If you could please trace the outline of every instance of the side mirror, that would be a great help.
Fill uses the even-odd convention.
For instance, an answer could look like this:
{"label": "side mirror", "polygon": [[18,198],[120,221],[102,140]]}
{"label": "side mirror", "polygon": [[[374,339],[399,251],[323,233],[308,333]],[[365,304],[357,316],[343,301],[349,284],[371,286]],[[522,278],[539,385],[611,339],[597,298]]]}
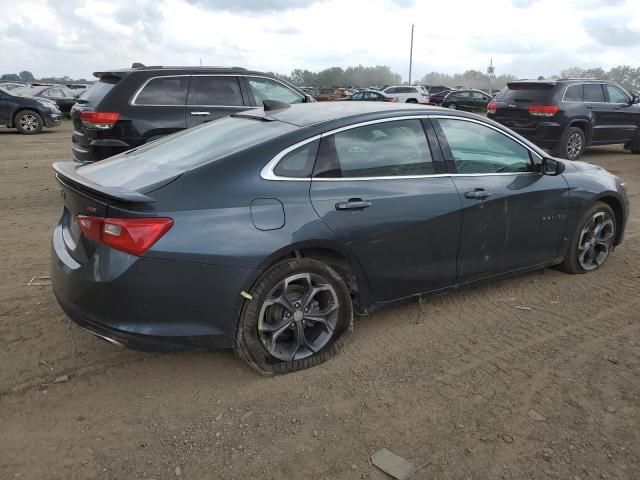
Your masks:
{"label": "side mirror", "polygon": [[545,175],[555,176],[560,175],[565,172],[565,165],[563,162],[547,157],[542,159],[541,168],[541,172]]}

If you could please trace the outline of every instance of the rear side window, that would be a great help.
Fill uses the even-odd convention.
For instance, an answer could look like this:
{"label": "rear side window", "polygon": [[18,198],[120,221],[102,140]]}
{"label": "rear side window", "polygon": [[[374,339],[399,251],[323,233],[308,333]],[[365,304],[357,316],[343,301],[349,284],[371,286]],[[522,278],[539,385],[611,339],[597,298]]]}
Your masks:
{"label": "rear side window", "polygon": [[319,143],[319,139],[298,148],[284,156],[280,161],[274,170],[274,174],[281,177],[298,178],[310,178],[312,173]]}
{"label": "rear side window", "polygon": [[604,92],[601,84],[584,84],[584,102],[605,102]]}
{"label": "rear side window", "polygon": [[532,170],[532,164],[528,150],[514,140],[499,132],[489,127],[472,122],[450,119],[439,119],[438,124],[444,135],[454,160],[458,173],[465,174],[504,173],[526,172]]}
{"label": "rear side window", "polygon": [[142,89],[134,99],[134,105],[164,106],[185,106],[190,77],[185,76],[183,77],[161,77],[155,78],[146,83]]}
{"label": "rear side window", "polygon": [[238,78],[231,76],[192,76],[188,105],[213,106],[218,105],[223,106],[243,106],[243,101]]}
{"label": "rear side window", "polygon": [[114,86],[118,83],[119,79],[115,78],[105,78],[98,81],[91,85],[81,93],[78,100],[82,103],[86,103],[96,105],[111,91]]}
{"label": "rear side window", "polygon": [[435,173],[431,155],[422,125],[419,120],[412,119],[379,123],[346,130],[324,138],[319,152],[315,177],[325,178],[389,177],[394,176],[426,175]]}
{"label": "rear side window", "polygon": [[564,95],[564,101],[571,102],[583,102],[583,84],[578,85],[572,85],[567,88]]}

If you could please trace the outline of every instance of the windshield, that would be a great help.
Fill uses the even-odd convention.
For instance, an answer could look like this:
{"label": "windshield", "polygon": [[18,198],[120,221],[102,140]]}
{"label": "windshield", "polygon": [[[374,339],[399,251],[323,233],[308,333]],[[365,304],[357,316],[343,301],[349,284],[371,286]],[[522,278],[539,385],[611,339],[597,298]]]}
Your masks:
{"label": "windshield", "polygon": [[175,175],[219,159],[277,137],[296,129],[293,125],[278,121],[266,121],[247,118],[227,117],[165,137],[159,140],[92,165],[81,167],[77,172],[85,177],[103,186],[119,186],[134,189],[149,185],[168,175]]}

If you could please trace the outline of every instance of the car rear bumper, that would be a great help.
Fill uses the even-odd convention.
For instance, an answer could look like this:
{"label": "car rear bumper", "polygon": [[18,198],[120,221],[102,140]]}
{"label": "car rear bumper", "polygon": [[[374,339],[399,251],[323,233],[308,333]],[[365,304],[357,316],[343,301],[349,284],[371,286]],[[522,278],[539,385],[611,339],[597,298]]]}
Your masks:
{"label": "car rear bumper", "polygon": [[115,144],[111,141],[107,141],[95,140],[87,145],[83,145],[76,140],[76,132],[72,138],[71,149],[74,160],[82,163],[99,161],[129,150],[133,147],[123,142],[119,142]]}
{"label": "car rear bumper", "polygon": [[86,264],[76,263],[66,248],[60,223],[55,229],[52,243],[51,276],[55,296],[65,312],[78,325],[96,335],[122,345],[145,348],[172,345],[186,345],[225,350],[234,346],[236,328],[243,299],[240,294],[257,275],[255,270],[133,256],[100,245]]}
{"label": "car rear bumper", "polygon": [[535,143],[535,144],[545,148],[552,148],[556,146],[562,137],[563,130],[563,126],[555,122],[541,122],[533,127],[526,126],[528,127],[521,126],[515,121],[508,121],[490,116],[488,117],[504,125],[520,135]]}

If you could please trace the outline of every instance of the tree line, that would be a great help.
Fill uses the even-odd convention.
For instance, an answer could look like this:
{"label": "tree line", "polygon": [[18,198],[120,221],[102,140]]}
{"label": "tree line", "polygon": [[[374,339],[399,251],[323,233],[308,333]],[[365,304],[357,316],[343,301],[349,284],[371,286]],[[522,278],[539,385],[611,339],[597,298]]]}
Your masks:
{"label": "tree line", "polygon": [[[288,75],[277,74],[281,77],[299,86],[331,87],[342,86],[365,87],[401,84],[401,76],[391,71],[390,67],[384,66],[367,67],[360,66],[347,68],[333,67],[316,72],[303,69],[295,69]],[[617,83],[629,90],[640,90],[640,67],[618,66],[607,71],[599,67],[585,69],[577,67],[562,70],[559,74],[553,75],[548,79],[569,78],[593,78],[612,81]],[[483,72],[471,69],[461,73],[449,74],[437,72],[430,72],[414,83],[432,86],[439,85],[450,87],[462,86],[485,89],[489,87],[489,75]],[[491,75],[491,89],[500,89],[508,83],[519,78],[513,74],[502,74],[497,76]]]}
{"label": "tree line", "polygon": [[[392,71],[390,67],[381,65],[369,67],[360,65],[344,69],[340,67],[332,67],[316,72],[304,69],[294,69],[289,75],[277,74],[281,77],[299,86],[331,87],[342,86],[365,87],[390,85],[403,83],[400,75]],[[563,70],[549,79],[566,78],[593,78],[612,81],[617,83],[629,90],[640,90],[640,67],[618,66],[607,71],[599,67],[585,69],[576,67]],[[449,74],[437,72],[430,72],[414,83],[433,86],[440,85],[451,87],[461,86],[485,89],[489,87],[489,75],[477,70],[468,70],[462,73]],[[0,76],[0,81],[19,81],[30,82],[36,79],[32,72],[24,70],[19,73],[8,73]],[[37,80],[43,82],[64,84],[75,83],[91,83],[84,78],[76,79],[66,76],[61,77],[44,77]],[[517,80],[516,76],[508,74],[491,77],[491,88],[498,89],[504,87],[508,82]]]}

